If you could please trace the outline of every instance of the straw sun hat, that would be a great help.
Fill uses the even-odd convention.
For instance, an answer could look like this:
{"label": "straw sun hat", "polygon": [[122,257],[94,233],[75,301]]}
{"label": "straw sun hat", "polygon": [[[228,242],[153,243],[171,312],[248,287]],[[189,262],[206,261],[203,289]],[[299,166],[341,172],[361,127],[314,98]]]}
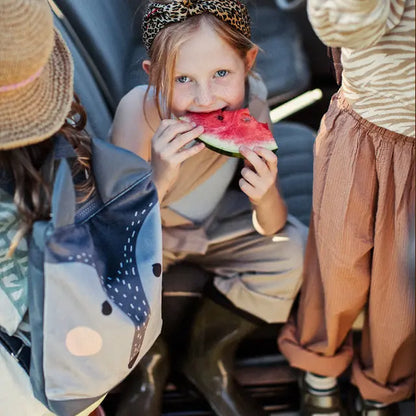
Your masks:
{"label": "straw sun hat", "polygon": [[61,37],[54,28],[52,14],[46,0],[0,0],[0,150],[10,149],[36,143],[48,138],[58,131],[63,124],[70,110],[73,97],[73,65],[70,53]]}

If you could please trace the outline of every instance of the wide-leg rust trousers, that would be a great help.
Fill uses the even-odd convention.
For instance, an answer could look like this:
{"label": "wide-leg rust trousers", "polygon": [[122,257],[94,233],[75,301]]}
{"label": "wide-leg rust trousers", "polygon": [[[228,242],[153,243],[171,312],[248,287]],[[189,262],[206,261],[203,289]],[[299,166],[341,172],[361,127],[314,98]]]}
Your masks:
{"label": "wide-leg rust trousers", "polygon": [[[299,307],[279,335],[279,348],[293,366],[322,375],[338,377],[352,363],[352,380],[364,398],[389,403],[402,400],[414,393],[414,381],[416,351],[415,340],[415,298],[414,273],[410,264],[415,258],[409,254],[409,237],[414,217],[415,179],[414,163],[415,139],[379,127],[365,120],[352,110],[340,91],[333,97],[327,113],[323,118],[315,145],[313,210],[304,264],[304,281],[301,291]],[[365,319],[360,350],[353,351],[350,330],[355,319],[364,307]]]}

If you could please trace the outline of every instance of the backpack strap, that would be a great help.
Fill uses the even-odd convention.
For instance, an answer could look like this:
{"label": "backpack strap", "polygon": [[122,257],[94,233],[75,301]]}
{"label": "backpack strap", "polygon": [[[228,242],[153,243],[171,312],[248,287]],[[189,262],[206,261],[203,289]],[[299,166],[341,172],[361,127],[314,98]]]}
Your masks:
{"label": "backpack strap", "polygon": [[22,366],[25,371],[29,374],[30,364],[30,348],[19,338],[15,336],[10,336],[1,330],[0,331],[0,342],[4,347],[17,362]]}
{"label": "backpack strap", "polygon": [[56,135],[53,137],[54,143],[54,159],[73,158],[77,156],[72,146],[63,135]]}
{"label": "backpack strap", "polygon": [[7,193],[11,195],[13,195],[14,191],[14,181],[13,177],[9,173],[4,170],[0,170],[0,188]]}
{"label": "backpack strap", "polygon": [[53,152],[50,153],[45,160],[41,168],[42,175],[49,183],[53,184],[59,162],[62,159],[67,159],[76,158],[76,154],[72,146],[63,135],[56,135],[51,138],[53,141]]}

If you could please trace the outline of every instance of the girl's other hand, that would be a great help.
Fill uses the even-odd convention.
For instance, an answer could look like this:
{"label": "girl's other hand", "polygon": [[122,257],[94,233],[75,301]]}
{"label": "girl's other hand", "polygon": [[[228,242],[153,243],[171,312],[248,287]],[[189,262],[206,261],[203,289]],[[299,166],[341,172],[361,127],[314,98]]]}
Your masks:
{"label": "girl's other hand", "polygon": [[254,206],[258,206],[268,199],[274,197],[277,190],[276,185],[277,171],[277,156],[271,151],[263,147],[257,146],[252,149],[245,146],[241,146],[240,151],[244,158],[245,165],[241,172],[241,178],[239,182],[239,185],[242,191],[247,195]]}
{"label": "girl's other hand", "polygon": [[160,201],[173,183],[177,180],[181,163],[199,152],[206,147],[203,143],[196,143],[191,146],[187,146],[203,132],[203,127],[178,120],[168,119],[164,119],[160,124],[152,139],[152,145],[151,162],[153,170],[153,178],[157,188]]}
{"label": "girl's other hand", "polygon": [[245,165],[241,172],[242,177],[239,182],[240,188],[249,198],[253,207],[253,224],[255,229],[262,235],[273,235],[283,228],[287,219],[287,207],[285,202],[281,196],[277,184],[277,156],[270,150],[260,147],[255,147],[251,150],[243,145],[239,150],[245,159]]}

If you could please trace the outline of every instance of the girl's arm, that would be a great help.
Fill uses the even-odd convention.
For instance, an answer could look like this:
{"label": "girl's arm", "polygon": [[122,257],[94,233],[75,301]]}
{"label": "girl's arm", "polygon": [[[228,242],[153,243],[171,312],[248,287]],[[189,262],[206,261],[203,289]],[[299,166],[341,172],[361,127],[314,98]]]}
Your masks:
{"label": "girl's arm", "polygon": [[[253,210],[253,224],[258,233],[265,235],[271,235],[279,231],[285,225],[287,218],[287,206],[280,193],[278,186],[278,181],[277,156],[272,152],[262,148],[258,148],[251,151],[247,148],[241,148],[240,150],[245,158],[245,168],[242,169],[240,183],[240,187],[243,192],[247,194],[252,204]],[[256,74],[249,77],[249,109],[251,114],[260,122],[268,123],[271,132],[273,128],[270,116],[270,111],[267,101],[267,89],[260,75]]]}
{"label": "girl's arm", "polygon": [[[125,148],[137,154],[152,164],[153,180],[158,192],[158,197],[161,202],[179,174],[179,169],[182,162],[200,151],[205,147],[203,143],[199,143],[189,148],[185,147],[203,132],[203,128],[178,120],[171,119],[161,120],[151,95],[145,97],[144,88],[136,87],[123,98],[118,106],[114,120],[111,139],[114,144]],[[144,109],[146,106],[146,114]]]}
{"label": "girl's arm", "polygon": [[249,198],[252,204],[253,210],[253,225],[258,232],[263,235],[273,235],[283,228],[287,219],[287,206],[280,193],[277,183],[277,156],[269,150],[261,147],[256,147],[252,150],[243,146],[239,149],[245,159],[245,166],[241,172],[242,177],[239,182],[240,188]]}
{"label": "girl's arm", "polygon": [[325,45],[335,47],[343,47],[353,49],[363,49],[371,46],[377,43],[380,38],[398,24],[404,11],[405,4],[405,0],[308,0],[307,6],[308,16],[311,23],[315,31]]}
{"label": "girl's arm", "polygon": [[145,91],[140,86],[133,89],[122,98],[117,108],[114,119],[111,131],[111,142],[116,145],[124,148],[133,152],[150,162],[151,158],[151,139],[153,132],[150,123],[154,122],[154,116],[151,111],[152,118],[147,122],[144,115],[144,103]]}

